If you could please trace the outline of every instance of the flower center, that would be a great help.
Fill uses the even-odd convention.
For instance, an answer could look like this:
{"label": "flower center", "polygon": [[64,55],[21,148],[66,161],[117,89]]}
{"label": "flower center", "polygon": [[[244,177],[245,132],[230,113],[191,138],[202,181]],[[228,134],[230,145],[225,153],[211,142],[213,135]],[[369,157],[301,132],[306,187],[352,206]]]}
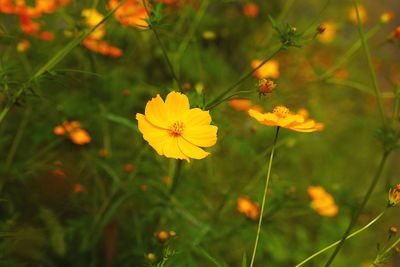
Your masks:
{"label": "flower center", "polygon": [[284,106],[278,106],[273,109],[273,113],[277,116],[281,118],[286,118],[289,114],[290,113],[289,109]]}
{"label": "flower center", "polygon": [[177,137],[181,136],[182,133],[184,129],[184,125],[183,122],[179,121],[175,121],[169,128],[169,132],[170,136]]}

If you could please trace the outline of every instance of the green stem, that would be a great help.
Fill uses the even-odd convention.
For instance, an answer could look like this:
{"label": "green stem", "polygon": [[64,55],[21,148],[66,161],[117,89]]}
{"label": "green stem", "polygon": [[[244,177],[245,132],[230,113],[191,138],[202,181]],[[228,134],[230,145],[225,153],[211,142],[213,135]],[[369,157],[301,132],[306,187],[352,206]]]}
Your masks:
{"label": "green stem", "polygon": [[255,68],[251,70],[240,78],[240,79],[220,94],[209,103],[207,104],[205,108],[208,109],[211,107],[215,107],[216,103],[223,103],[219,101],[222,99],[230,92],[250,77],[252,76],[252,74],[262,67],[262,66],[283,50],[284,50],[284,46],[282,44],[278,49],[273,52],[270,56],[263,61]]}
{"label": "green stem", "polygon": [[[355,89],[367,94],[371,95],[375,95],[374,91],[370,88],[361,83],[353,81],[348,80],[344,80],[333,78],[331,78],[325,81],[328,84],[330,84],[342,86]],[[390,99],[395,97],[395,93],[394,95],[392,92],[386,92],[388,93],[383,93],[382,92],[381,97],[385,99]]]}
{"label": "green stem", "polygon": [[[361,46],[362,44],[361,40],[359,40],[353,44],[339,60],[319,77],[320,80],[324,80],[332,76],[332,74],[347,62],[358,50]],[[377,25],[366,33],[365,35],[365,39],[367,40],[374,36],[378,31],[380,29],[380,25]]]}
{"label": "green stem", "polygon": [[396,122],[398,118],[399,113],[400,99],[400,86],[396,86],[398,87],[395,90],[395,98],[393,107],[393,111],[391,123],[392,128],[394,127]]}
{"label": "green stem", "polygon": [[[295,267],[299,267],[303,265],[312,259],[323,253],[328,250],[338,245],[341,241],[342,240],[339,240],[335,242],[318,251],[307,258],[295,266]],[[351,238],[359,234],[374,224],[383,216],[386,211],[386,208],[384,211],[380,213],[380,214],[367,224],[353,233],[346,237],[346,240]]]}
{"label": "green stem", "polygon": [[170,195],[173,195],[178,185],[181,172],[183,161],[184,160],[176,160],[175,159],[176,163],[173,176],[172,179],[173,179],[172,184],[170,190]]}
{"label": "green stem", "polygon": [[222,99],[213,105],[208,107],[208,110],[210,110],[222,103],[230,99],[235,96],[241,95],[242,94],[246,94],[255,93],[255,91],[253,90],[247,90],[243,91],[240,91],[233,93],[230,95]]}
{"label": "green stem", "polygon": [[378,168],[365,195],[362,202],[359,207],[354,213],[349,224],[340,241],[338,245],[335,249],[333,253],[325,265],[325,267],[327,267],[331,265],[331,264],[342,247],[349,234],[353,227],[356,223],[358,219],[365,207],[379,180],[383,171],[385,164],[390,153],[390,151],[385,151],[383,154]]}
{"label": "green stem", "polygon": [[275,147],[278,137],[280,128],[279,125],[276,129],[275,137],[273,143],[268,166],[267,177],[265,184],[262,202],[257,231],[257,233],[253,250],[250,266],[251,267],[254,265],[255,257],[259,239],[261,228],[263,218],[267,192],[269,183],[272,166],[273,159],[274,155]]}
{"label": "green stem", "polygon": [[355,8],[357,17],[358,29],[361,38],[362,44],[367,60],[371,78],[373,83],[373,86],[377,100],[378,104],[379,111],[384,127],[386,124],[386,119],[385,115],[382,101],[381,96],[381,91],[380,91],[375,71],[373,65],[370,51],[367,42],[362,26],[360,19],[360,15],[359,13],[357,0],[353,0],[353,1]]}
{"label": "green stem", "polygon": [[[179,88],[180,92],[183,92],[180,81],[178,79],[173,67],[168,55],[165,47],[161,40],[157,31],[150,22],[149,26],[155,36],[158,43],[162,51],[164,57],[169,69],[173,79],[174,79],[177,84],[177,85]],[[145,0],[142,0],[142,3],[149,18],[151,17],[151,15],[149,11],[146,3]]]}

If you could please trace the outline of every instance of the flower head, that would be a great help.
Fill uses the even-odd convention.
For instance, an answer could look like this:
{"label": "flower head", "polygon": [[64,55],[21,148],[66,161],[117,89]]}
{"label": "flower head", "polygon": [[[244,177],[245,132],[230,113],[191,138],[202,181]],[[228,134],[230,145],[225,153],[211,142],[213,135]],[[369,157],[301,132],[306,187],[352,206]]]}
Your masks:
{"label": "flower head", "polygon": [[332,196],[327,192],[320,186],[309,186],[308,189],[308,193],[310,197],[312,200],[311,207],[318,213],[322,216],[325,216],[330,217],[335,216],[338,212],[338,208]]}
{"label": "flower head", "polygon": [[250,17],[253,18],[258,16],[259,14],[259,9],[258,4],[250,2],[252,3],[248,3],[243,6],[243,13],[246,17]]}
{"label": "flower head", "polygon": [[53,131],[55,135],[64,136],[62,135],[68,134],[72,142],[79,145],[83,145],[91,142],[91,138],[89,134],[86,130],[82,129],[80,123],[76,121],[72,121],[70,122],[66,121],[61,125],[59,125],[55,127]]}
{"label": "flower head", "polygon": [[259,218],[260,214],[260,209],[259,204],[252,202],[250,198],[247,196],[241,196],[243,197],[239,197],[237,201],[237,208],[239,212],[244,214],[248,217],[254,220],[256,220]]}
{"label": "flower head", "polygon": [[389,191],[388,198],[388,205],[391,207],[398,206],[396,205],[400,204],[400,184],[397,184],[395,188],[391,188]]}
{"label": "flower head", "polygon": [[268,79],[260,79],[258,83],[258,91],[260,96],[263,95],[270,93],[276,88],[276,85],[272,80]]}
{"label": "flower head", "polygon": [[300,132],[311,132],[318,131],[322,130],[324,126],[322,123],[318,123],[313,120],[308,119],[308,114],[306,115],[303,110],[299,113],[292,113],[289,109],[284,106],[276,106],[272,112],[264,113],[251,109],[248,112],[249,115],[258,121],[262,124],[270,126],[277,126]]}
{"label": "flower head", "polygon": [[217,137],[217,127],[209,124],[211,123],[211,117],[208,111],[204,111],[198,108],[190,109],[189,102],[186,95],[176,92],[170,92],[167,96],[165,101],[158,95],[148,102],[145,109],[145,114],[136,113],[136,117],[139,129],[142,134],[144,139],[155,149],[158,154],[169,158],[182,159],[189,161],[190,158],[198,159],[202,159],[210,154],[199,147],[211,147],[216,143]]}

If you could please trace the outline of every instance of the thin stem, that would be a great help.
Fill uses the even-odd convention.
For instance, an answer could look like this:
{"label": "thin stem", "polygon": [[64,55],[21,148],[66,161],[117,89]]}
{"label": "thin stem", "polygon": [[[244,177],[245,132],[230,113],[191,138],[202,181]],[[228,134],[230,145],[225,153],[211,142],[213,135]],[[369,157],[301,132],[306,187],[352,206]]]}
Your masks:
{"label": "thin stem", "polygon": [[247,94],[254,93],[257,91],[251,90],[247,90],[243,91],[240,91],[233,93],[230,95],[224,98],[217,102],[213,105],[208,107],[208,110],[210,110],[222,103],[232,98],[233,97],[243,94]]}
{"label": "thin stem", "polygon": [[381,91],[380,91],[375,71],[373,65],[371,55],[361,23],[357,0],[353,0],[353,1],[355,8],[357,17],[358,29],[361,38],[362,44],[367,60],[371,78],[373,83],[373,86],[377,100],[378,104],[379,111],[384,127],[386,124],[386,119],[385,115],[382,101],[381,96]]}
{"label": "thin stem", "polygon": [[325,267],[327,267],[331,265],[331,264],[342,247],[349,234],[353,227],[356,223],[358,219],[365,207],[379,180],[383,171],[385,164],[390,153],[390,151],[385,151],[383,154],[378,168],[365,195],[362,202],[359,207],[354,213],[351,220],[338,245],[335,249],[333,253],[325,265]]}
{"label": "thin stem", "polygon": [[270,60],[285,48],[282,44],[278,49],[273,52],[270,56],[263,61],[255,68],[251,70],[240,78],[240,79],[228,88],[206,105],[206,109],[208,109],[211,107],[215,107],[216,102],[217,103],[221,103],[220,100],[224,98],[227,94],[238,86],[250,77],[252,76],[252,74],[262,67],[262,66]]}
{"label": "thin stem", "polygon": [[[181,84],[175,72],[171,62],[168,55],[165,47],[161,40],[157,31],[150,22],[149,26],[155,36],[158,43],[162,51],[164,57],[169,69],[173,79],[174,79],[178,86],[181,93],[183,90]],[[145,0],[142,0],[142,3],[149,18],[151,17],[151,15],[149,11],[146,3]]]}
{"label": "thin stem", "polygon": [[391,126],[394,127],[396,122],[398,118],[399,109],[400,103],[400,86],[396,86],[398,87],[395,90],[395,98],[393,107],[393,111],[391,123]]}
{"label": "thin stem", "polygon": [[258,225],[256,238],[252,255],[250,266],[251,267],[254,265],[255,257],[259,239],[261,228],[263,217],[266,200],[266,197],[269,183],[272,166],[273,158],[274,156],[275,146],[278,138],[280,126],[276,127],[276,131],[270,156],[268,167],[266,183],[265,184],[263,196],[261,208]]}
{"label": "thin stem", "polygon": [[[340,240],[339,240],[335,242],[318,251],[307,258],[295,266],[295,267],[299,267],[303,265],[309,261],[314,258],[337,245],[342,241]],[[367,224],[353,233],[346,237],[346,240],[351,238],[359,234],[374,224],[383,216],[386,211],[386,208],[384,211],[380,213],[380,214]]]}
{"label": "thin stem", "polygon": [[173,195],[178,185],[181,172],[181,171],[183,160],[176,160],[175,159],[176,163],[173,176],[172,179],[173,179],[172,184],[170,190],[170,195]]}

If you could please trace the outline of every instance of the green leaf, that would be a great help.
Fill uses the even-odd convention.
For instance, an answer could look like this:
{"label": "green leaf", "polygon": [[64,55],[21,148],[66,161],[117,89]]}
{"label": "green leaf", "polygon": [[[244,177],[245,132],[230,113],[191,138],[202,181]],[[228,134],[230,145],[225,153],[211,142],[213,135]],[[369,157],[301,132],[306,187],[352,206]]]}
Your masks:
{"label": "green leaf", "polygon": [[135,124],[127,118],[116,115],[111,113],[105,112],[103,115],[105,118],[111,121],[116,123],[127,127],[134,130],[135,132],[139,133],[139,130],[136,124]]}
{"label": "green leaf", "polygon": [[49,233],[50,237],[50,242],[51,246],[56,254],[61,256],[65,254],[65,249],[64,230],[58,219],[52,210],[45,208],[40,208],[39,213],[39,215],[46,225],[46,227]]}

